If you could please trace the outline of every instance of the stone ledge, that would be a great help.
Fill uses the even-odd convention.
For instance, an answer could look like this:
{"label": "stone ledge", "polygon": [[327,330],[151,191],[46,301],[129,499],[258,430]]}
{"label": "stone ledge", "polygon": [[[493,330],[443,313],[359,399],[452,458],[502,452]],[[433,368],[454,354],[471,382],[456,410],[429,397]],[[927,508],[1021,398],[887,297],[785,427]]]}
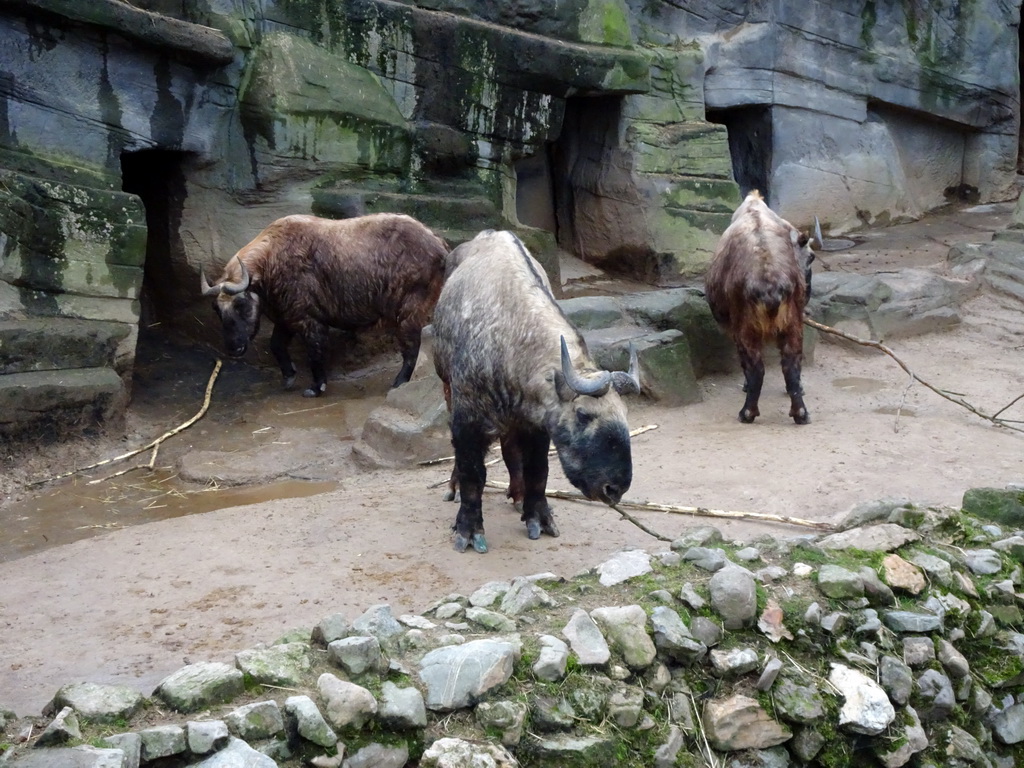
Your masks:
{"label": "stone ledge", "polygon": [[71,20],[111,30],[130,39],[137,40],[197,62],[219,66],[229,63],[234,59],[234,46],[226,36],[212,28],[156,14],[116,0],[14,0],[8,7],[53,14]]}
{"label": "stone ledge", "polygon": [[113,366],[115,352],[120,342],[128,336],[132,328],[124,324],[111,322],[55,318],[20,320],[0,320],[0,375],[38,371]]}
{"label": "stone ledge", "polygon": [[102,423],[113,421],[121,416],[126,405],[127,395],[123,381],[113,369],[101,367],[17,373],[0,376],[0,434],[7,437],[37,433],[60,435],[64,433],[95,427]]}

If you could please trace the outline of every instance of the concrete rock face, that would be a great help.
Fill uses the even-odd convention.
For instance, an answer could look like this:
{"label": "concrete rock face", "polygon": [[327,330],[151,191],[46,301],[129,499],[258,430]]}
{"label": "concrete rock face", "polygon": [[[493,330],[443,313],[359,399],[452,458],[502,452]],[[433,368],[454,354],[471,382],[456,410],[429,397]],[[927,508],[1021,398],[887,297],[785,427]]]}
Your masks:
{"label": "concrete rock face", "polygon": [[[200,265],[218,265],[276,217],[294,212],[343,217],[384,210],[409,213],[435,228],[454,246],[484,228],[515,228],[550,272],[557,273],[556,245],[593,263],[652,283],[674,284],[700,276],[742,193],[757,186],[781,215],[804,227],[817,215],[830,232],[915,217],[958,196],[985,201],[1005,198],[1014,178],[1019,128],[1017,7],[994,0],[951,0],[940,5],[803,3],[714,0],[698,14],[686,4],[595,0],[549,3],[448,0],[401,3],[373,0],[352,4],[292,2],[96,2],[84,13],[77,4],[26,0],[0,10],[0,45],[6,53],[0,115],[0,320],[64,319],[116,324],[119,339],[95,366],[130,380],[140,314],[199,340],[215,341],[196,287]],[[643,342],[651,371],[672,370],[705,347],[665,330]],[[690,380],[657,375],[651,392],[668,401],[690,402],[700,394]],[[956,319],[915,299],[879,321],[881,333],[912,307],[940,326]],[[77,428],[116,418],[125,405],[117,403],[69,422]],[[925,284],[909,275],[897,289],[915,297]],[[407,461],[393,440],[381,461]]]}

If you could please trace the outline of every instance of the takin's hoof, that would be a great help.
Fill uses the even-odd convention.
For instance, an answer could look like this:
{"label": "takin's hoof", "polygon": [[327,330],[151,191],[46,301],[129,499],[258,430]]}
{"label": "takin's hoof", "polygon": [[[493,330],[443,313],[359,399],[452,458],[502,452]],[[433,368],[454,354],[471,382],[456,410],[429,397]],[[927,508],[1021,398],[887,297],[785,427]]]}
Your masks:
{"label": "takin's hoof", "polygon": [[297,376],[293,375],[285,378],[283,387],[285,391],[290,391],[294,386],[296,377]]}
{"label": "takin's hoof", "polygon": [[454,549],[459,553],[465,552],[471,542],[473,549],[479,553],[487,553],[488,547],[484,534],[480,533],[473,534],[471,539],[457,533],[454,540]]}
{"label": "takin's hoof", "polygon": [[560,537],[560,532],[553,519],[541,522],[541,532],[552,537]]}
{"label": "takin's hoof", "polygon": [[303,391],[303,397],[311,398],[314,397],[318,397],[326,390],[326,386],[325,382]]}
{"label": "takin's hoof", "polygon": [[539,520],[531,519],[526,522],[527,535],[530,540],[538,540],[541,534],[541,525]]}
{"label": "takin's hoof", "polygon": [[741,423],[750,424],[754,422],[757,416],[759,416],[759,411],[751,411],[744,409],[739,412],[738,418]]}
{"label": "takin's hoof", "polygon": [[797,425],[804,425],[809,424],[811,420],[808,412],[804,408],[801,411],[795,414],[793,413],[790,414],[794,420]]}
{"label": "takin's hoof", "polygon": [[443,500],[447,502],[460,502],[460,493],[458,489],[450,489],[443,494]]}

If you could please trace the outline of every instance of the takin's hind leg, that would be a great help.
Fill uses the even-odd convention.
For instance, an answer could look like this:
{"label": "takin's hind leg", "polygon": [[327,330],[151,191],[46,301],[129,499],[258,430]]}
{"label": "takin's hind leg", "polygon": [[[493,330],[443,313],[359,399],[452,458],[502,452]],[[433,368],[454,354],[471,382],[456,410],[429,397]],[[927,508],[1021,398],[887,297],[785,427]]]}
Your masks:
{"label": "takin's hind leg", "polygon": [[550,439],[547,433],[541,430],[520,433],[518,442],[522,457],[524,497],[522,507],[522,519],[526,524],[529,539],[538,539],[542,533],[557,538],[560,534],[546,496],[546,485],[548,477],[548,452],[550,445]]}
{"label": "takin's hind leg", "polygon": [[416,364],[421,344],[422,326],[418,324],[403,323],[398,332],[397,337],[403,363],[391,387],[396,388],[410,380]]}
{"label": "takin's hind leg", "polygon": [[764,377],[765,367],[760,347],[756,345],[738,343],[739,356],[745,378],[744,391],[746,393],[744,405],[739,414],[739,420],[743,423],[752,423],[760,414],[758,405]]}
{"label": "takin's hind leg", "polygon": [[460,497],[460,504],[453,529],[455,534],[454,545],[456,551],[464,552],[471,543],[476,552],[484,553],[489,550],[484,533],[482,513],[482,499],[486,478],[485,454],[491,443],[480,426],[459,417],[457,409],[452,416],[452,441],[455,452]]}
{"label": "takin's hind leg", "polygon": [[[453,465],[448,484],[448,490],[443,497],[445,501],[459,501],[460,498],[458,480],[458,465],[457,461],[453,461]],[[452,408],[451,397],[451,387],[450,382],[442,380],[443,393],[447,410],[450,416]]]}
{"label": "takin's hind leg", "polygon": [[796,331],[785,334],[779,338],[779,346],[781,354],[781,363],[787,391],[791,399],[791,409],[789,414],[797,425],[805,425],[810,423],[810,416],[803,400],[803,390],[801,384],[802,354],[802,325],[798,325]]}
{"label": "takin's hind leg", "polygon": [[525,493],[525,486],[523,464],[523,456],[519,433],[511,433],[502,437],[500,445],[503,459],[509,474],[509,483],[506,493],[506,497],[511,499],[516,509],[522,512]]}

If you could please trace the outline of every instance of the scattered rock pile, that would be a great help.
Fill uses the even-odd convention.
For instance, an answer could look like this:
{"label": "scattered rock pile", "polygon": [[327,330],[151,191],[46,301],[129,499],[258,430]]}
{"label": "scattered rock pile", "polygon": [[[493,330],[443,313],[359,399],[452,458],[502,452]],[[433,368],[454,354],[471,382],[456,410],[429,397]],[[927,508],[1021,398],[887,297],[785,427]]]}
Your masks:
{"label": "scattered rock pile", "polygon": [[192,766],[212,768],[308,765],[346,768],[420,766],[722,766],[981,766],[1003,768],[1024,764],[1024,530],[1024,488],[970,490],[961,509],[924,508],[900,500],[859,505],[836,534],[727,543],[713,526],[698,527],[660,552],[627,551],[568,581],[550,573],[486,584],[468,596],[448,595],[422,614],[394,617],[388,605],[375,605],[351,623],[342,615],[327,616],[318,626],[236,654],[235,664],[193,663],[168,676],[148,698],[123,687],[78,683],[61,687],[41,719],[0,714],[0,765],[105,768]]}

